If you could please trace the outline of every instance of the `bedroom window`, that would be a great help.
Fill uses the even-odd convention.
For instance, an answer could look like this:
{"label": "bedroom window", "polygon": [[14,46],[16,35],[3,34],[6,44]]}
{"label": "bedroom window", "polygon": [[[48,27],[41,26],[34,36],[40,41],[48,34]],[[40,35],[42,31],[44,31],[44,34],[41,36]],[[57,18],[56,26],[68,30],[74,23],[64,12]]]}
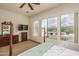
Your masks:
{"label": "bedroom window", "polygon": [[34,30],[33,28],[33,36],[38,36],[39,34],[39,21],[34,21],[33,26]]}
{"label": "bedroom window", "polygon": [[48,38],[53,39],[57,39],[57,17],[51,17],[53,18],[48,18],[48,29],[47,27],[48,33]]}
{"label": "bedroom window", "polygon": [[61,40],[72,42],[74,42],[74,14],[69,14],[61,16],[61,31],[60,36],[61,34]]}

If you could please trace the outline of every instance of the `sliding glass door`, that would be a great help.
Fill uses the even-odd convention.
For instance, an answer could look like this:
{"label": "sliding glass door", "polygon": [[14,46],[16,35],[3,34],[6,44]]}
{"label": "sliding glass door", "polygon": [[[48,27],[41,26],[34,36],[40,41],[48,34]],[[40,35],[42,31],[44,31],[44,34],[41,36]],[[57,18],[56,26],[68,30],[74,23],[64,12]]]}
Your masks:
{"label": "sliding glass door", "polygon": [[[60,19],[60,23],[59,24],[60,26],[59,27],[57,25],[58,22],[57,21],[58,21],[58,18],[57,17],[52,17],[47,19],[41,20],[41,35],[42,37],[45,37],[45,40],[47,38],[49,40],[52,39],[53,42],[53,38],[54,40],[57,40],[57,36],[58,36],[59,30],[58,29],[60,29],[60,40],[63,40],[63,41],[74,42],[74,14],[67,14],[67,15],[62,15]],[[61,24],[61,25],[60,25]]]}
{"label": "sliding glass door", "polygon": [[48,33],[48,38],[51,39],[57,39],[57,17],[51,17],[53,18],[48,18],[48,29],[47,27]]}
{"label": "sliding glass door", "polygon": [[60,36],[61,34],[61,40],[65,41],[74,42],[74,14],[70,14],[66,15],[62,15],[61,18],[61,31]]}
{"label": "sliding glass door", "polygon": [[47,37],[47,19],[43,19],[45,20],[41,20],[41,36],[44,37],[44,36]]}

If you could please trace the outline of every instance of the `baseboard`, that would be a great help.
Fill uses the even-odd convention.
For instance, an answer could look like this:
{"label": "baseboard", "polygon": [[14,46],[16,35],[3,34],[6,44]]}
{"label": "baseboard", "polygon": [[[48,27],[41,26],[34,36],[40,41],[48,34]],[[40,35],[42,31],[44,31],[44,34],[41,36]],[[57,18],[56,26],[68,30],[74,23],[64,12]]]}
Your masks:
{"label": "baseboard", "polygon": [[41,43],[31,39],[28,40],[31,41],[38,43],[39,44]]}

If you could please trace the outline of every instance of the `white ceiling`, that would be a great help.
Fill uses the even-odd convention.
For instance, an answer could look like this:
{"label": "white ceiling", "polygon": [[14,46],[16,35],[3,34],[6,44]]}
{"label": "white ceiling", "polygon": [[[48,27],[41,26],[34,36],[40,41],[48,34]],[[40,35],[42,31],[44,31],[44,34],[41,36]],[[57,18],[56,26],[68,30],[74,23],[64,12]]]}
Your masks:
{"label": "white ceiling", "polygon": [[[32,16],[33,15],[41,12],[47,10],[51,8],[57,7],[58,6],[62,4],[58,3],[40,3],[40,5],[31,4],[34,9],[35,10],[31,10],[28,6],[26,2],[26,6],[25,4],[23,8],[18,8],[20,7],[22,3],[0,3],[0,9],[3,9],[8,10],[14,12],[23,14],[28,16]],[[28,11],[29,11],[29,13],[25,12]]]}

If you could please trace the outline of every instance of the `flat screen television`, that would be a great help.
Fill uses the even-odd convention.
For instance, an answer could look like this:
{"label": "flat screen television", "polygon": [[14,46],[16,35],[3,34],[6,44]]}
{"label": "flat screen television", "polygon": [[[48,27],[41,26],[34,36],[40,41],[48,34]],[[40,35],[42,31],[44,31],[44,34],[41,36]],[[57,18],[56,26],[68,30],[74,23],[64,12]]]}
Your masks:
{"label": "flat screen television", "polygon": [[28,25],[23,25],[23,30],[28,30]]}
{"label": "flat screen television", "polygon": [[19,24],[18,27],[18,29],[19,31],[28,30],[28,25]]}

